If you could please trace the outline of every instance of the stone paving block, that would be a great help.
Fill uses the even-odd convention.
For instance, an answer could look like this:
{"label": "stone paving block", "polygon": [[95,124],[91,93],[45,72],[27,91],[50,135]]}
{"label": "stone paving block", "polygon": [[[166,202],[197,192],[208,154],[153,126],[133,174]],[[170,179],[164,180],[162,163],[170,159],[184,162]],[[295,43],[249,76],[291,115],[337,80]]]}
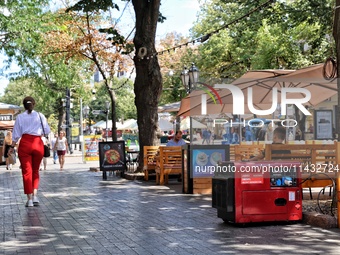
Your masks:
{"label": "stone paving block", "polygon": [[[129,181],[116,176],[109,176],[107,181],[102,181],[102,172],[90,172],[88,167],[95,166],[98,162],[82,164],[79,157],[67,157],[64,171],[59,170],[57,165],[48,165],[48,169],[42,173],[39,193],[40,207],[25,208],[26,197],[23,193],[22,178],[19,169],[13,169],[11,173],[0,170],[0,254],[27,254],[31,255],[64,254],[158,254],[192,254],[199,255],[228,253],[233,254],[297,254],[303,250],[311,254],[338,254],[340,243],[338,229],[322,229],[303,224],[283,224],[265,225],[257,224],[241,228],[224,222],[217,217],[216,209],[211,207],[211,196],[182,194],[180,183],[171,183],[167,186],[158,186],[153,183],[136,180]],[[38,246],[32,250],[38,254],[31,253],[27,248],[33,241]],[[327,235],[327,244],[324,242]]]}

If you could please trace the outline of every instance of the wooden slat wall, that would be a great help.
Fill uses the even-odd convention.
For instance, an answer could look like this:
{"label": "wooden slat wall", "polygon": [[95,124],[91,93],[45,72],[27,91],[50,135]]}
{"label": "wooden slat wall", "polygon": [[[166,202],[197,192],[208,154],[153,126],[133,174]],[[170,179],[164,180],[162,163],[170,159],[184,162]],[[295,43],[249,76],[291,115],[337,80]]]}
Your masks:
{"label": "wooden slat wall", "polygon": [[212,178],[194,178],[193,183],[193,193],[196,194],[212,194]]}

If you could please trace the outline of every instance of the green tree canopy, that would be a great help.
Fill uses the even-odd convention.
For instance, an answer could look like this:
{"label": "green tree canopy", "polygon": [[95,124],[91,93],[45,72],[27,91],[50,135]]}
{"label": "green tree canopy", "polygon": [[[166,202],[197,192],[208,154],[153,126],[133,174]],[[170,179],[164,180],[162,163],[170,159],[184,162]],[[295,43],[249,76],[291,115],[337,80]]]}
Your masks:
{"label": "green tree canopy", "polygon": [[209,35],[209,40],[199,46],[199,51],[195,56],[197,65],[204,71],[203,75],[219,78],[237,78],[248,70],[274,68],[296,69],[315,63],[323,62],[328,57],[333,54],[334,45],[330,38],[332,26],[332,0],[314,0],[278,1],[274,4],[266,5],[262,8],[255,9],[268,1],[247,1],[212,0],[207,4],[202,6],[198,20],[193,29],[193,34],[195,38],[205,35]]}

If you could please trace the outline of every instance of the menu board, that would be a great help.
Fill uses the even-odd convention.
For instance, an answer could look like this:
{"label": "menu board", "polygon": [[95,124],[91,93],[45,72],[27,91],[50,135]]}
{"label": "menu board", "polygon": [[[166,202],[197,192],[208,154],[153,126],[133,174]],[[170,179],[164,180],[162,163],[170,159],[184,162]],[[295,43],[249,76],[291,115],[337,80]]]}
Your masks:
{"label": "menu board", "polygon": [[100,171],[108,171],[123,170],[123,172],[126,168],[125,146],[125,141],[118,141],[114,142],[100,142],[99,145]]}
{"label": "menu board", "polygon": [[221,162],[225,161],[229,161],[229,146],[223,145],[201,145],[203,146],[198,145],[194,145],[190,147],[191,153],[191,174],[192,178],[207,177],[212,177],[217,170],[218,172],[218,166]]}
{"label": "menu board", "polygon": [[314,117],[315,123],[315,135],[316,139],[320,139],[324,140],[329,139],[333,139],[333,131],[332,114],[332,110],[315,110],[315,119]]}

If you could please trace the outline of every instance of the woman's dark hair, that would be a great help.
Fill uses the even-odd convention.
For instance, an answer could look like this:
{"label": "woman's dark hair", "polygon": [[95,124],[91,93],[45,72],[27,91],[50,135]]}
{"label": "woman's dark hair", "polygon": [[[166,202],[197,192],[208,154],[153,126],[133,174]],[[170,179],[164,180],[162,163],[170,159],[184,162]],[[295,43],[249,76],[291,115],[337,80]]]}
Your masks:
{"label": "woman's dark hair", "polygon": [[28,96],[24,98],[23,103],[25,110],[29,111],[27,112],[30,113],[31,113],[34,108],[35,104],[35,101],[33,97]]}

